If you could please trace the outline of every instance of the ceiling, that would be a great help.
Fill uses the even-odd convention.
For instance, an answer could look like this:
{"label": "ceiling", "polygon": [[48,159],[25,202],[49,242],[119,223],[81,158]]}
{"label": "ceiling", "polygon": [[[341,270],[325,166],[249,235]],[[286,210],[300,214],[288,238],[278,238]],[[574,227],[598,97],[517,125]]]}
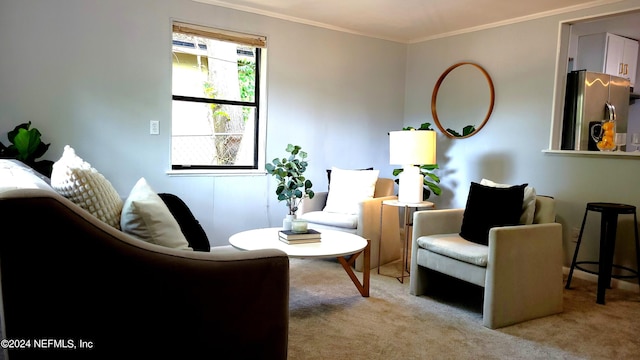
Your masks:
{"label": "ceiling", "polygon": [[336,30],[346,32],[405,43],[412,43],[535,18],[617,2],[622,0],[454,0],[193,0],[200,2]]}

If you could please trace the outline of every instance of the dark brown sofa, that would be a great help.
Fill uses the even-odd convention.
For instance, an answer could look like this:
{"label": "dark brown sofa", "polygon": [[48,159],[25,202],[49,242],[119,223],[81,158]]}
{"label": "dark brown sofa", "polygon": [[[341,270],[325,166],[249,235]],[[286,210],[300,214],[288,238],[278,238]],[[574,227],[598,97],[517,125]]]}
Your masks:
{"label": "dark brown sofa", "polygon": [[[210,252],[196,252],[170,249],[137,240],[107,225],[52,190],[25,187],[11,190],[12,185],[6,185],[8,172],[2,172],[0,180],[0,274],[1,278],[3,339],[31,340],[31,348],[8,350],[9,359],[62,358],[229,359],[283,359],[287,358],[289,279],[289,264],[287,256],[278,250],[249,251],[243,252],[228,248],[214,249]],[[57,341],[44,341],[50,347],[44,350],[38,339],[52,339]]]}

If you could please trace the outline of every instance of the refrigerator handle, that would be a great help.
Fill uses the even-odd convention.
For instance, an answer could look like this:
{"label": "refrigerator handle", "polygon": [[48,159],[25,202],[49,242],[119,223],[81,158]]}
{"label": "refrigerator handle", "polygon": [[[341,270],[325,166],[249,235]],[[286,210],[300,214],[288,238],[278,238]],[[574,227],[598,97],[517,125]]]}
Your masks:
{"label": "refrigerator handle", "polygon": [[608,102],[605,103],[606,110],[608,110],[609,118],[610,121],[615,121],[616,119],[615,106],[611,104]]}

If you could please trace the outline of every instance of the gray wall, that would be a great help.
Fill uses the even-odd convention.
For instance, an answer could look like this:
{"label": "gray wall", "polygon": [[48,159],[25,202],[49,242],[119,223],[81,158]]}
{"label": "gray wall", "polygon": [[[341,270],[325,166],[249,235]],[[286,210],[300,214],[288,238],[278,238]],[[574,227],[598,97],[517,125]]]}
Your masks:
{"label": "gray wall", "polygon": [[[571,231],[581,224],[587,202],[596,201],[625,203],[640,206],[640,158],[584,157],[543,153],[549,146],[553,101],[559,22],[595,14],[640,7],[640,1],[625,1],[613,5],[523,22],[471,33],[409,45],[408,50],[405,108],[405,124],[410,125],[431,120],[430,100],[433,87],[441,73],[451,65],[463,61],[475,62],[484,67],[493,79],[496,95],[494,111],[486,126],[476,135],[468,139],[454,140],[438,136],[438,159],[444,195],[434,200],[439,208],[464,207],[470,182],[488,178],[498,182],[517,184],[528,183],[536,188],[537,193],[556,197],[558,219],[564,226],[565,263],[569,264],[576,245],[571,241]],[[635,268],[636,264],[633,244],[632,217],[621,217],[615,262]],[[597,260],[597,239],[599,228],[599,214],[590,212],[580,258]],[[462,107],[466,99],[459,98]]]}
{"label": "gray wall", "polygon": [[[1,0],[0,6],[0,141],[6,144],[6,133],[19,123],[30,121],[42,132],[44,141],[53,143],[45,157],[57,161],[65,144],[73,146],[80,155],[106,176],[124,197],[140,177],[145,177],[157,192],[172,192],[184,198],[204,227],[214,245],[225,245],[229,235],[245,229],[281,225],[287,207],[276,200],[274,182],[269,176],[169,176],[165,173],[170,169],[171,73],[171,19],[227,29],[266,35],[268,39],[268,115],[267,160],[284,155],[287,143],[299,144],[309,154],[310,166],[308,173],[316,191],[327,190],[326,169],[331,167],[358,168],[373,166],[381,170],[383,176],[390,177],[392,168],[388,163],[388,131],[401,129],[403,118],[406,45],[357,36],[183,0]],[[160,119],[160,136],[149,135],[149,122]]]}

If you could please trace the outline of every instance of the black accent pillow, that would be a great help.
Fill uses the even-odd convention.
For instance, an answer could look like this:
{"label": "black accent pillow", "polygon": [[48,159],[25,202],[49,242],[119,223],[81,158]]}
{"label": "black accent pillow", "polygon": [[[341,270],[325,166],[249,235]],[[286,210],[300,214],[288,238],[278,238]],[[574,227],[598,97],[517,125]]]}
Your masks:
{"label": "black accent pillow", "polygon": [[522,210],[522,206],[525,187],[529,184],[518,185],[506,188],[491,187],[472,182],[470,188],[464,213],[460,236],[469,241],[485,245],[488,245],[488,236],[490,228],[499,226],[514,225],[518,225]]}
{"label": "black accent pillow", "polygon": [[210,244],[206,234],[199,222],[194,216],[184,201],[174,194],[162,193],[158,194],[168,208],[171,213],[178,223],[182,232],[190,246],[195,251],[210,252]]}
{"label": "black accent pillow", "polygon": [[[326,172],[327,172],[328,184],[328,189],[330,188],[331,176],[332,169],[327,169]],[[370,168],[360,169],[355,169],[358,170],[371,170],[375,169],[372,167],[368,167]]]}

